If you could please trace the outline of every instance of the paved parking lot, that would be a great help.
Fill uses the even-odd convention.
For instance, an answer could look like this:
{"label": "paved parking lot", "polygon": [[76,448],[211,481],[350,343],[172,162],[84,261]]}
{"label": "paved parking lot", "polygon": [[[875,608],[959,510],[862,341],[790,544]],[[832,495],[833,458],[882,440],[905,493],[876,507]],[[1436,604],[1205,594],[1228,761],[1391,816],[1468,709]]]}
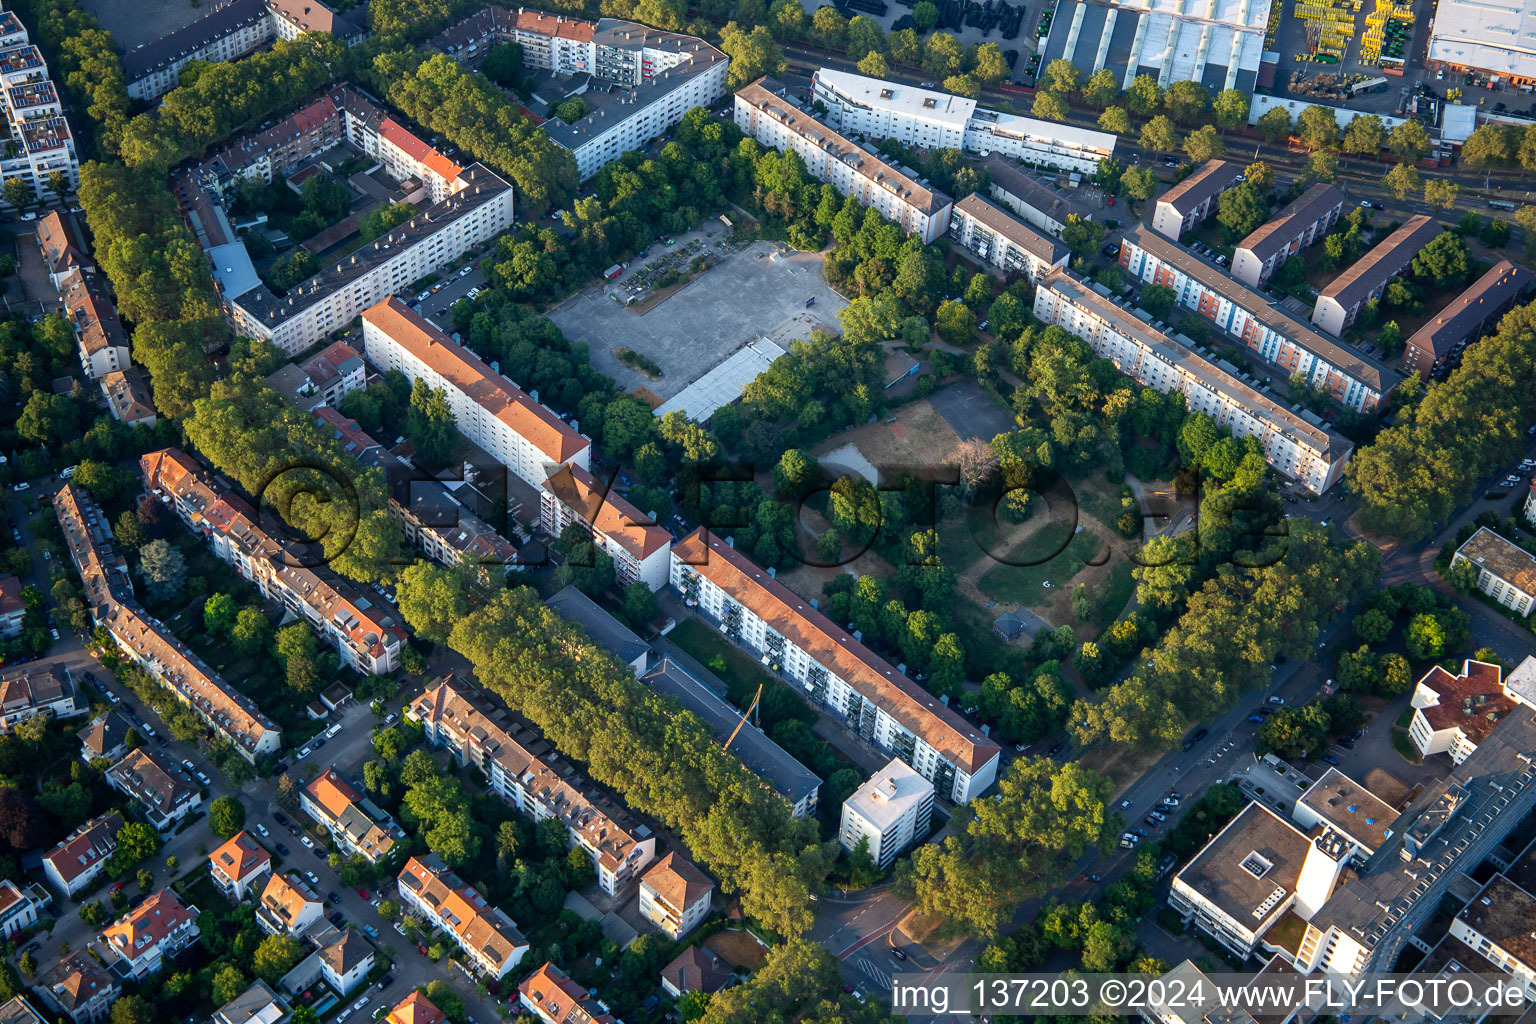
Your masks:
{"label": "paved parking lot", "polygon": [[[820,255],[789,250],[761,241],[731,255],[642,316],[622,306],[610,295],[618,289],[607,285],[587,290],[549,315],[570,340],[588,343],[592,365],[626,390],[644,387],[663,399],[670,398],[755,336],[771,333],[793,315],[804,311],[806,300],[815,298],[814,310],[822,320],[835,325],[835,314],[847,303],[824,282]],[[661,379],[653,381],[617,360],[612,350],[623,345],[655,362],[662,369]]]}
{"label": "paved parking lot", "polygon": [[942,389],[929,396],[929,402],[942,419],[960,438],[990,441],[999,434],[1014,430],[1014,420],[1009,411],[1001,407],[972,380],[965,380]]}

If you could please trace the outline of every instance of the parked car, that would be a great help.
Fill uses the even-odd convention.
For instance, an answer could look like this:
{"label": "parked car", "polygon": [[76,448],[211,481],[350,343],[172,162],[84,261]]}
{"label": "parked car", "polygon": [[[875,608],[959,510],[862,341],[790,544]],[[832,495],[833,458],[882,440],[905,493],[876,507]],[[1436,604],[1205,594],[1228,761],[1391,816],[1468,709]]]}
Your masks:
{"label": "parked car", "polygon": [[392,974],[387,974],[379,980],[376,986],[376,990],[381,991],[391,985],[395,979]]}
{"label": "parked car", "polygon": [[273,811],[273,818],[278,824],[286,826],[288,823],[287,817],[280,811]]}
{"label": "parked car", "polygon": [[275,844],[276,851],[281,855],[285,857],[290,854],[289,848],[287,848],[285,844],[279,842]]}
{"label": "parked car", "polygon": [[201,784],[206,787],[211,785],[211,780],[205,773],[198,771],[194,774]]}
{"label": "parked car", "polygon": [[320,885],[320,878],[312,871],[304,871],[304,876],[312,886],[317,887]]}
{"label": "parked car", "polygon": [[313,849],[315,845],[308,835],[304,835],[299,838],[303,846],[308,849]]}
{"label": "parked car", "polygon": [[1149,812],[1149,817],[1161,822],[1166,820],[1166,815],[1160,811],[1154,810]]}
{"label": "parked car", "polygon": [[1339,766],[1341,762],[1336,758],[1330,754],[1325,754],[1322,758],[1323,761],[1328,764],[1334,766]]}
{"label": "parked car", "polygon": [[1248,716],[1248,721],[1254,723],[1261,723],[1264,721],[1264,717],[1256,713]]}
{"label": "parked car", "polygon": [[256,823],[255,827],[259,835],[265,838],[270,837],[270,832],[265,826],[260,823]]}
{"label": "parked car", "polygon": [[1272,705],[1279,706],[1283,706],[1286,702],[1284,698],[1277,695],[1269,697],[1267,702]]}
{"label": "parked car", "polygon": [[890,950],[892,954],[896,959],[905,961],[907,958],[907,954],[900,948],[892,946]]}

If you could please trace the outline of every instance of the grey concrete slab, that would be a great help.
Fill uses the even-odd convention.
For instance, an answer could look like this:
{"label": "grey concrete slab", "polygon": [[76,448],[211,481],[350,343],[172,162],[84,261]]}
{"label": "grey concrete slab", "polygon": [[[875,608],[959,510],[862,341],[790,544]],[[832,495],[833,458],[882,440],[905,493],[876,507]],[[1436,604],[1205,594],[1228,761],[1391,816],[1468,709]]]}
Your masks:
{"label": "grey concrete slab", "polygon": [[988,442],[999,434],[1011,431],[1015,426],[1013,415],[1001,406],[973,380],[965,380],[942,389],[929,396],[929,402],[948,426],[962,439],[977,438]]}

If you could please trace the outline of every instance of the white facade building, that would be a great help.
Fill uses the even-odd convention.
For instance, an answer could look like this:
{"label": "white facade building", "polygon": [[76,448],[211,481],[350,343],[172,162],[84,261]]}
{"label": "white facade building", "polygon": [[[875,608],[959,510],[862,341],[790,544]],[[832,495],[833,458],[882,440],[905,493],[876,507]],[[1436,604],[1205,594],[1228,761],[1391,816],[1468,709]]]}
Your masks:
{"label": "white facade building", "polygon": [[1338,480],[1354,446],[1345,438],[1320,423],[1314,424],[1245,384],[1065,271],[1057,271],[1037,288],[1034,315],[1044,323],[1055,324],[1085,339],[1097,356],[1111,360],[1121,372],[1161,392],[1181,391],[1191,410],[1204,412],[1237,437],[1254,436],[1260,441],[1267,463],[1315,494],[1322,494]]}
{"label": "white facade building", "polygon": [[424,859],[412,857],[398,875],[397,891],[405,909],[426,919],[433,927],[448,932],[466,956],[477,974],[494,979],[502,978],[519,963],[528,950],[528,943],[511,920],[500,908],[490,905],[481,894],[448,869],[433,855]]}
{"label": "white facade building", "polygon": [[843,133],[895,139],[911,147],[950,148],[983,155],[999,154],[1041,167],[1087,174],[1096,172],[1100,160],[1113,155],[1116,137],[1109,133],[990,110],[965,97],[821,67],[814,75],[812,97],[828,107],[827,124]]}
{"label": "white facade building", "polygon": [[771,569],[766,571],[736,551],[733,544],[698,529],[673,546],[671,585],[729,639],[761,657],[811,702],[842,718],[849,728],[882,751],[893,753],[933,783],[939,794],[957,804],[968,803],[993,784],[999,763],[1000,747],[934,697],[775,580]]}
{"label": "white facade building", "polygon": [[0,103],[4,109],[8,133],[0,164],[0,178],[21,180],[31,188],[35,201],[57,197],[50,185],[51,175],[62,173],[71,191],[78,186],[79,162],[73,135],[63,113],[61,102],[40,49],[28,42],[27,32],[13,11],[0,11]]}
{"label": "white facade building", "polygon": [[165,960],[196,941],[200,934],[197,922],[200,913],[196,907],[184,905],[170,889],[161,889],[103,932],[101,945],[115,954],[119,962],[112,968],[132,979],[144,978],[160,970]]}
{"label": "white facade building", "polygon": [[540,515],[540,527],[552,537],[558,538],[566,527],[574,523],[590,535],[601,549],[613,559],[616,579],[621,587],[640,581],[654,592],[666,585],[670,567],[671,532],[656,523],[654,516],[637,509],[614,488],[604,485],[580,466],[567,464],[555,471],[542,484]]}
{"label": "white facade building", "polygon": [[1208,161],[1188,177],[1174,185],[1157,199],[1150,225],[1161,234],[1176,241],[1180,239],[1183,232],[1189,230],[1206,219],[1217,207],[1220,195],[1241,183],[1243,179],[1242,166],[1230,161],[1214,159]]}
{"label": "white facade building", "polygon": [[887,870],[901,851],[926,837],[931,820],[935,792],[933,785],[898,758],[894,758],[846,799],[842,807],[839,840],[844,849],[852,852],[863,839],[869,854],[878,870]]}
{"label": "white facade building", "polygon": [[641,915],[675,941],[690,932],[708,916],[714,883],[693,864],[674,851],[657,861],[643,876],[639,885],[638,906]]}
{"label": "white facade building", "polygon": [[1251,287],[1258,288],[1284,263],[1307,247],[1321,240],[1342,214],[1345,197],[1334,185],[1318,182],[1268,221],[1253,231],[1237,245],[1231,263],[1232,277]]}
{"label": "white facade building", "polygon": [[1536,601],[1536,557],[1486,527],[1482,527],[1455,552],[1451,563],[1453,567],[1462,561],[1470,562],[1477,570],[1476,588],[1523,617],[1530,614]]}
{"label": "white facade building", "polygon": [[[1407,733],[1422,759],[1437,753],[1446,753],[1454,764],[1461,764],[1473,753],[1502,717],[1519,709],[1532,695],[1530,689],[1518,685],[1525,675],[1511,674],[1510,685],[1504,685],[1502,666],[1466,658],[1461,673],[1453,674],[1441,666],[1432,666],[1418,682],[1411,698],[1412,715]],[[1536,666],[1536,662],[1528,658],[1525,672]]]}
{"label": "white facade building", "polygon": [[734,119],[745,134],[781,152],[793,150],[802,158],[811,176],[834,187],[841,195],[852,195],[863,205],[871,207],[909,233],[916,233],[925,243],[932,243],[948,229],[952,198],[909,177],[883,159],[863,149],[784,98],[785,87],[774,79],[762,78],[735,93]]}
{"label": "white facade building", "polygon": [[116,849],[118,834],[124,824],[122,813],[111,811],[83,824],[43,857],[43,869],[48,881],[66,896],[72,896],[88,887],[101,875],[107,860]]}
{"label": "white facade building", "polygon": [[366,361],[381,372],[397,369],[413,382],[421,378],[432,390],[444,389],[459,431],[534,488],[543,485],[550,468],[571,464],[587,470],[590,456],[590,441],[463,346],[455,342],[395,298],[388,298],[363,312],[363,337]]}
{"label": "white facade building", "polygon": [[456,180],[453,194],[294,287],[282,299],[260,284],[234,297],[225,297],[237,333],[271,342],[291,356],[331,333],[346,327],[354,317],[511,227],[513,220],[513,187],[479,163],[465,170]]}
{"label": "white facade building", "polygon": [[985,263],[1007,274],[1018,274],[1035,283],[1055,269],[1065,266],[1070,256],[1069,250],[1051,238],[1038,232],[996,204],[975,192],[954,203],[949,234],[961,246]]}

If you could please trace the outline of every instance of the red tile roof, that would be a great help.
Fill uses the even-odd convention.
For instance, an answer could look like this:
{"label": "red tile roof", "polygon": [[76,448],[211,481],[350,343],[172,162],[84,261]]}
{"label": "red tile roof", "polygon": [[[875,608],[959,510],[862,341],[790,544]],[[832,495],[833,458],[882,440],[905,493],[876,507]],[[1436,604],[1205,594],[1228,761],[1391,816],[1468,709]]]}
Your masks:
{"label": "red tile roof", "polygon": [[672,538],[670,532],[655,523],[620,494],[578,466],[565,465],[551,475],[542,485],[565,505],[573,509],[596,531],[613,539],[638,559],[642,560],[667,546]]}
{"label": "red tile roof", "polygon": [[389,117],[380,127],[378,133],[381,138],[391,143],[412,159],[448,182],[454,182],[464,169],[421,140],[401,124]]}
{"label": "red tile roof", "polygon": [[242,831],[213,851],[209,858],[211,866],[232,881],[239,882],[270,864],[270,854],[248,832]]}

